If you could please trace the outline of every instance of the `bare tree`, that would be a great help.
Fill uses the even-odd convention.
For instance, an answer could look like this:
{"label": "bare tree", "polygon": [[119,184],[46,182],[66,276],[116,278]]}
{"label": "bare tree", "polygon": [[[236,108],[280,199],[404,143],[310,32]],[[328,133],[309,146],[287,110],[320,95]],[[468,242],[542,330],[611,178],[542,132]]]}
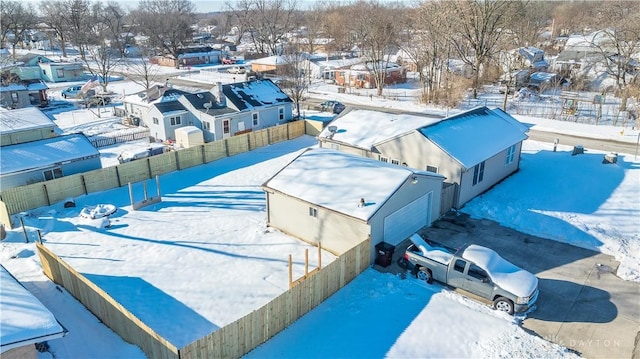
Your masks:
{"label": "bare tree", "polygon": [[447,18],[447,31],[445,35],[461,60],[472,67],[473,73],[473,98],[477,98],[477,90],[480,84],[480,78],[482,65],[488,62],[497,51],[497,44],[501,37],[506,35],[505,26],[509,17],[517,7],[518,1],[500,0],[453,0],[444,2],[447,9],[444,13]]}
{"label": "bare tree", "polygon": [[[177,59],[179,56],[181,48],[185,46],[192,40],[193,30],[191,26],[195,23],[194,18],[195,5],[190,0],[141,0],[136,11],[134,13],[136,21],[139,27],[149,39],[149,41],[152,46],[163,50]],[[176,60],[176,69],[181,65]]]}
{"label": "bare tree", "polygon": [[415,64],[422,90],[421,101],[428,103],[434,102],[437,93],[435,90],[439,87],[441,78],[439,75],[445,71],[446,61],[447,60],[444,56],[447,44],[442,40],[443,38],[439,33],[442,21],[439,8],[440,4],[436,2],[424,2],[416,10],[409,13],[404,23],[403,30],[400,32],[399,41],[400,46],[405,56]]}
{"label": "bare tree", "polygon": [[104,7],[100,6],[97,10],[97,21],[101,23],[103,29],[102,34],[109,42],[110,47],[117,49],[121,56],[124,56],[125,49],[127,45],[131,44],[134,35],[129,32],[129,30],[132,24],[131,19],[123,8],[117,3],[113,1],[109,1]]}
{"label": "bare tree", "polygon": [[248,29],[254,45],[258,53],[273,55],[281,53],[281,47],[285,42],[285,36],[296,27],[296,9],[297,5],[296,0],[240,0],[235,7],[231,7],[242,29]]}
{"label": "bare tree", "polygon": [[91,41],[90,38],[95,34],[92,30],[92,22],[91,5],[89,0],[64,0],[63,6],[67,9],[58,15],[63,18],[67,26],[67,38],[77,47],[82,59],[86,61],[86,49]]}
{"label": "bare tree", "polygon": [[[16,48],[19,43],[24,43],[27,32],[32,29],[37,22],[37,18],[35,13],[31,7],[23,5],[23,3],[16,1],[3,1],[0,2],[0,9],[2,36],[1,43],[8,41],[12,47],[13,57],[15,60],[16,54]],[[9,38],[8,34],[13,33],[13,37]]]}
{"label": "bare tree", "polygon": [[126,66],[127,69],[126,76],[129,80],[144,87],[145,89],[149,89],[152,85],[160,79],[159,66],[152,64],[149,60],[149,56],[152,55],[147,49],[141,49],[137,58],[128,60]]}
{"label": "bare tree", "polygon": [[282,77],[282,81],[279,85],[284,92],[293,100],[297,115],[300,116],[300,102],[304,99],[304,95],[308,88],[309,84],[308,77],[308,69],[304,67],[307,57],[302,51],[301,53],[299,46],[288,46],[283,52],[283,56],[286,64],[282,66],[282,68],[278,70],[278,75]]}
{"label": "bare tree", "polygon": [[382,95],[388,71],[389,61],[389,57],[393,50],[397,50],[397,35],[395,10],[398,9],[390,6],[383,6],[375,0],[368,2],[359,2],[348,10],[352,15],[352,19],[349,23],[348,27],[352,32],[355,37],[357,42],[361,45],[366,54],[368,61],[368,69],[373,75],[378,96]]}
{"label": "bare tree", "polygon": [[[67,57],[67,52],[66,45],[68,30],[68,24],[64,17],[59,15],[67,11],[67,9],[64,1],[59,0],[53,1],[44,0],[39,4],[41,13],[41,20],[54,31],[56,39],[58,40],[63,57]],[[50,44],[53,48],[53,43]]]}

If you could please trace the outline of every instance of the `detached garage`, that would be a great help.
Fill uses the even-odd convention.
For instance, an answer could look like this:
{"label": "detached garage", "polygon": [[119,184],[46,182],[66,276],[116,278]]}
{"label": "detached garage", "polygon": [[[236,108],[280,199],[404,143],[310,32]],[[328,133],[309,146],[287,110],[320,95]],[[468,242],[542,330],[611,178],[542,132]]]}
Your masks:
{"label": "detached garage", "polygon": [[444,177],[438,174],[383,162],[328,149],[315,148],[306,150],[263,185],[267,197],[268,225],[310,243],[321,243],[324,248],[338,255],[371,236],[372,264],[376,252],[373,246],[384,241],[395,246],[419,229],[432,223],[439,216],[440,196]]}

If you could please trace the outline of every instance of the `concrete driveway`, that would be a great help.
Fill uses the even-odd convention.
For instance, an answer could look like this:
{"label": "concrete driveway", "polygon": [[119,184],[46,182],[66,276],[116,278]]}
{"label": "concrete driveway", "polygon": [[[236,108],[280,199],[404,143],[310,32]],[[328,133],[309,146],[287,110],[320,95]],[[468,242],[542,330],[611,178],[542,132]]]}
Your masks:
{"label": "concrete driveway", "polygon": [[[588,358],[627,358],[640,359],[640,284],[623,280],[614,275],[619,264],[612,256],[554,241],[528,235],[503,227],[492,221],[472,219],[463,214],[448,214],[429,227],[422,230],[422,234],[431,239],[456,248],[471,243],[485,246],[494,249],[505,259],[535,274],[539,279],[540,292],[536,310],[529,314],[521,326],[543,338],[567,347]],[[376,268],[386,271],[399,271],[395,261],[402,256],[409,240],[398,245],[394,252],[393,265],[386,268]]]}

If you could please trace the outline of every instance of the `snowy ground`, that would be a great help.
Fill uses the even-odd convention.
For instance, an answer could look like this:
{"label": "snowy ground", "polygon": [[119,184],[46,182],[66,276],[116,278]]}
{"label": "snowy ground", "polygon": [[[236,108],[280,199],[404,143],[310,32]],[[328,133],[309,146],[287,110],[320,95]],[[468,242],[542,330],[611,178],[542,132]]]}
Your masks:
{"label": "snowy ground", "polygon": [[[47,246],[62,254],[64,259],[132,305],[136,296],[147,295],[143,312],[167,338],[181,345],[240,316],[242,311],[269,300],[269,296],[285,288],[286,254],[295,252],[294,258],[303,258],[304,244],[264,227],[264,196],[259,185],[303,148],[314,145],[314,138],[303,138],[162,177],[163,204],[135,212],[128,208],[128,194],[122,189],[81,197],[75,212],[57,205],[31,211],[24,216],[29,226],[41,229]],[[512,318],[438,287],[369,270],[271,341],[246,357],[346,357],[572,357],[567,350],[524,332]],[[614,255],[622,264],[618,276],[640,282],[639,216],[640,212],[640,162],[630,154],[621,154],[617,165],[602,165],[600,153],[588,150],[584,156],[570,156],[570,149],[560,146],[558,152],[551,152],[551,145],[525,140],[520,171],[484,195],[467,204],[463,211],[476,217],[492,219],[504,225],[539,236],[579,245]],[[101,324],[64,290],[60,290],[43,276],[33,243],[25,243],[20,231],[14,231],[0,246],[0,262],[45,304],[69,331],[68,337],[50,342],[51,353],[40,353],[39,358],[139,358],[145,355],[137,348],[127,344]],[[521,120],[543,128],[633,142],[639,131],[608,126],[594,126],[527,118]],[[76,216],[83,206],[107,202],[120,206],[110,230],[95,227]],[[95,118],[83,111],[70,116],[60,112],[55,119],[60,128],[94,126]],[[157,314],[172,308],[189,318],[193,331],[178,330]],[[328,87],[317,87],[314,96],[355,103],[371,101],[368,97],[331,93]],[[408,101],[379,100],[383,107],[448,112],[442,109],[428,109]],[[208,271],[206,266],[213,257],[221,266],[239,260],[253,263],[240,269]],[[259,287],[246,288],[247,279],[257,280]],[[164,259],[174,263],[175,267],[165,267]],[[189,292],[195,282],[201,291]],[[111,153],[118,153],[122,148],[113,148]]]}

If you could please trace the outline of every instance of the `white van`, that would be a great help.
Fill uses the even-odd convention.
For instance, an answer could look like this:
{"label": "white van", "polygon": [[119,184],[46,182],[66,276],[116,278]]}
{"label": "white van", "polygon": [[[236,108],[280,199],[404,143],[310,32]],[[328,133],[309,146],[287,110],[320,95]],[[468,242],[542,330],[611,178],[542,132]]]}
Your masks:
{"label": "white van", "polygon": [[245,67],[241,65],[235,65],[230,67],[229,67],[227,71],[228,73],[237,74],[244,74],[246,71]]}

